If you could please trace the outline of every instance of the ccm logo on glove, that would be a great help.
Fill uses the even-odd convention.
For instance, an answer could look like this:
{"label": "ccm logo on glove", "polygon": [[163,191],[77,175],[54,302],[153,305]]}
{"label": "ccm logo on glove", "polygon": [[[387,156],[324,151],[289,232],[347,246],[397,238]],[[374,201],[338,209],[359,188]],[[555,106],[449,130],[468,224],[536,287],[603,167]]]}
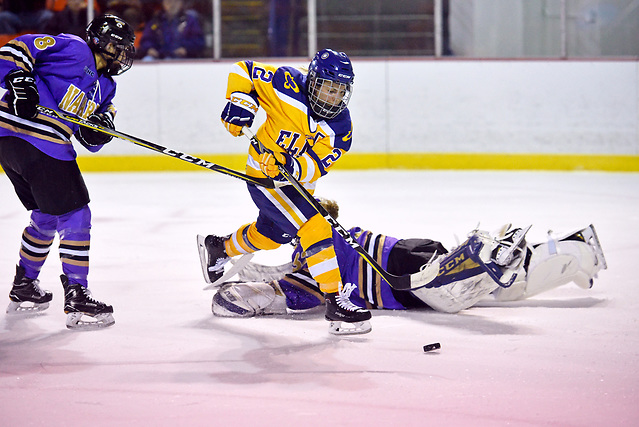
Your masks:
{"label": "ccm logo on glove", "polygon": [[253,112],[253,114],[257,114],[259,106],[251,96],[243,93],[233,93],[230,98],[230,102],[235,105],[241,107],[245,109]]}
{"label": "ccm logo on glove", "polygon": [[241,92],[233,92],[230,97],[221,115],[221,120],[228,131],[234,136],[238,136],[242,134],[242,128],[246,126],[250,127],[259,108],[259,101],[253,95]]}
{"label": "ccm logo on glove", "polygon": [[5,85],[8,91],[7,100],[9,107],[14,115],[18,116],[25,119],[31,119],[36,117],[38,113],[37,108],[39,101],[39,95],[33,74],[23,69],[17,69],[12,71],[5,76]]}

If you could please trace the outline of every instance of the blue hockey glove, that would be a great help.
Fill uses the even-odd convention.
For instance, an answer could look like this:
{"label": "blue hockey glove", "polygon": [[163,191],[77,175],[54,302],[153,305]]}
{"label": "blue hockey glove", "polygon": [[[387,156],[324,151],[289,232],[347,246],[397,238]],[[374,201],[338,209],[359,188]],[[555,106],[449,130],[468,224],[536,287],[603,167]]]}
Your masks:
{"label": "blue hockey glove", "polygon": [[[75,135],[81,144],[88,148],[94,148],[106,144],[111,141],[113,137],[105,133],[82,126],[81,126]],[[92,114],[88,117],[87,121],[101,126],[108,129],[115,129],[115,126],[113,122],[113,117],[111,113],[105,112],[106,113]]]}
{"label": "blue hockey glove", "polygon": [[37,108],[39,101],[39,93],[35,82],[35,78],[33,74],[23,69],[17,69],[8,73],[5,77],[5,85],[8,91],[7,99],[9,107],[14,115],[18,116],[25,119],[32,119],[36,117],[38,113]]}
{"label": "blue hockey glove", "polygon": [[242,135],[242,128],[246,126],[250,127],[259,108],[259,102],[256,96],[240,92],[233,92],[230,97],[221,115],[221,119],[227,131],[236,137]]}

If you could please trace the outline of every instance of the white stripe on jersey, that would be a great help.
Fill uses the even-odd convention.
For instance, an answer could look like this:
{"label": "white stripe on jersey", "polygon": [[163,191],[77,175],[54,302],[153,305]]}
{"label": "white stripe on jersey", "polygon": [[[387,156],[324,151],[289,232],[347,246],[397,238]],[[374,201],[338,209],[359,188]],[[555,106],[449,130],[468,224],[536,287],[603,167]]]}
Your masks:
{"label": "white stripe on jersey", "polygon": [[70,142],[70,139],[65,135],[59,132],[54,128],[43,124],[20,118],[20,117],[1,111],[0,112],[0,116],[6,119],[10,122],[16,122],[21,123],[30,127],[38,129],[44,132],[54,134],[64,141],[66,142]]}
{"label": "white stripe on jersey", "polygon": [[247,159],[247,165],[253,169],[258,170],[256,171],[261,171],[261,168],[259,162],[249,155]]}
{"label": "white stripe on jersey", "polygon": [[19,57],[23,63],[24,62],[27,65],[29,69],[28,71],[32,72],[34,67],[33,64],[28,56],[26,56],[19,50],[10,45],[6,45],[1,48],[0,49],[0,54],[6,52],[7,52],[12,56]]}
{"label": "white stripe on jersey", "polygon": [[321,127],[321,128],[323,132],[327,134],[326,136],[329,138],[331,147],[335,148],[335,137],[336,133],[335,132],[326,121],[322,121],[317,124]]}
{"label": "white stripe on jersey", "polygon": [[[248,74],[239,64],[240,63],[236,63],[231,66],[230,74],[236,74],[245,79],[252,82],[251,78]],[[252,84],[253,88],[254,90],[254,84],[253,86]]]}
{"label": "white stripe on jersey", "polygon": [[[289,198],[282,191],[275,189],[270,190],[262,187],[257,187],[273,204],[288,221],[297,229],[298,229],[305,223],[309,220]],[[282,204],[276,199],[275,199],[271,193],[273,190],[285,202],[286,206],[282,206]],[[287,208],[298,216],[303,223],[298,223],[289,212]]]}
{"label": "white stripe on jersey", "polygon": [[308,107],[303,103],[295,99],[284,93],[279,91],[274,87],[273,88],[274,92],[281,101],[289,105],[294,108],[298,109],[306,115],[308,114]]}
{"label": "white stripe on jersey", "polygon": [[315,173],[316,169],[316,165],[314,161],[306,154],[305,154],[297,158],[301,165],[301,169],[306,172],[305,175],[300,177],[300,182],[306,183],[310,181],[313,177]]}
{"label": "white stripe on jersey", "polygon": [[312,266],[307,263],[308,268],[310,272],[313,277],[317,277],[322,274],[334,270],[338,270],[339,267],[337,263],[337,259],[335,257],[328,259]]}

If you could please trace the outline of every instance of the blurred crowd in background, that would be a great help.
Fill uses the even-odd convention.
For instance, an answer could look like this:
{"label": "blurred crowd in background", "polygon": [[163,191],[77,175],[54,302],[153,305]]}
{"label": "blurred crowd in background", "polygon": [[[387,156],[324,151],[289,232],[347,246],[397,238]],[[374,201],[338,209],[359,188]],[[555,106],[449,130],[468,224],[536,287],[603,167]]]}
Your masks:
{"label": "blurred crowd in background", "polygon": [[[93,0],[94,17],[104,13],[117,15],[127,21],[136,30],[137,59],[199,58],[206,55],[205,51],[206,43],[203,29],[207,21],[206,10],[198,10],[197,5],[209,5],[209,1],[167,0]],[[56,35],[60,33],[70,33],[84,38],[87,24],[87,0],[0,0],[0,31],[5,41],[17,35],[27,33],[39,33]]]}
{"label": "blurred crowd in background", "polygon": [[[136,31],[137,60],[147,61],[214,57],[214,39],[222,40],[216,58],[311,57],[310,46],[320,49],[328,47],[346,52],[351,56],[388,57],[440,56],[516,58],[521,57],[561,57],[639,56],[639,1],[632,0],[403,0],[399,2],[384,0],[218,0],[221,16],[216,34],[214,26],[213,0],[93,0],[94,16],[104,13],[112,13],[126,20]],[[0,0],[0,46],[17,35],[28,33],[71,33],[83,37],[87,22],[87,0]],[[309,33],[316,39],[316,44],[309,44]],[[314,10],[310,14],[308,8],[312,3]],[[314,24],[309,26],[309,15]]]}

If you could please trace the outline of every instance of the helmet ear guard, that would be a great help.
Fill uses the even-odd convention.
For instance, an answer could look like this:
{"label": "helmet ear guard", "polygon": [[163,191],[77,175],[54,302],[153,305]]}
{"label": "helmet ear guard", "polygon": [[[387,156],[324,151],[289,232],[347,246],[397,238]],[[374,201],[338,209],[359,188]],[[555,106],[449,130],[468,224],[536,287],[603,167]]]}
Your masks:
{"label": "helmet ear guard", "polygon": [[[342,52],[337,52],[330,49],[325,49],[316,53],[310,64],[307,79],[307,92],[311,109],[315,115],[325,119],[332,119],[346,109],[352,93],[352,87],[354,80],[354,74],[351,62],[347,55]],[[330,96],[326,93],[338,94]]]}
{"label": "helmet ear guard", "polygon": [[123,73],[131,67],[135,53],[134,40],[135,42],[135,34],[130,25],[120,18],[114,15],[105,14],[96,18],[87,26],[86,33],[86,41],[91,50],[104,56],[107,62],[106,73],[110,75],[118,75]]}

